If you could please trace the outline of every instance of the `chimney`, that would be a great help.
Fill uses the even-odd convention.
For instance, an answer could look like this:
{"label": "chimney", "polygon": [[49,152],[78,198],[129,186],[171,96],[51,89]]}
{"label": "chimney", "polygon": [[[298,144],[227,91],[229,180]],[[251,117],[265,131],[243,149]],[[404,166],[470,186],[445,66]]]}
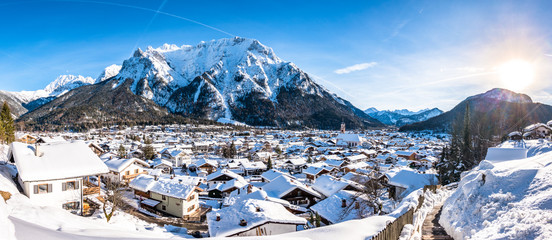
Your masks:
{"label": "chimney", "polygon": [[258,206],[257,205],[256,210],[257,212],[261,212],[263,210]]}
{"label": "chimney", "polygon": [[42,152],[41,154],[39,147],[40,146],[37,142],[35,145],[35,156],[40,157],[42,156]]}
{"label": "chimney", "polygon": [[179,184],[182,184],[182,179],[178,179]]}
{"label": "chimney", "polygon": [[252,186],[250,183],[247,188],[247,192],[249,195],[252,191]]}
{"label": "chimney", "polygon": [[154,180],[157,181],[158,180],[158,176],[156,175],[154,175]]}
{"label": "chimney", "polygon": [[221,219],[221,217],[219,213],[216,213],[216,221],[220,221]]}
{"label": "chimney", "polygon": [[342,208],[345,208],[347,206],[347,202],[346,199],[342,199]]}
{"label": "chimney", "polygon": [[360,204],[357,200],[355,203],[355,207],[353,208],[358,209],[360,208]]}
{"label": "chimney", "polygon": [[242,226],[246,226],[247,225],[247,221],[245,219],[241,219],[239,225]]}

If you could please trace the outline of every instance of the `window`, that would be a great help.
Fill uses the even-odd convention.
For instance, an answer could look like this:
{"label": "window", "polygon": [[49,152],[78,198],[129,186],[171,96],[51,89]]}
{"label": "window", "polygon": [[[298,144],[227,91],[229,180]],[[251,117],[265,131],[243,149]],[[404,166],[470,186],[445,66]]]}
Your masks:
{"label": "window", "polygon": [[162,198],[162,200],[166,200],[166,196],[163,195]]}
{"label": "window", "polygon": [[195,197],[195,194],[192,194],[188,199],[188,201],[192,201]]}
{"label": "window", "polygon": [[39,184],[34,186],[34,192],[35,194],[39,194],[48,193],[52,191],[52,187],[51,184]]}
{"label": "window", "polygon": [[190,212],[194,210],[195,206],[196,205],[191,205],[193,206],[189,207],[187,211]]}
{"label": "window", "polygon": [[166,210],[166,206],[164,205],[162,205],[162,210]]}
{"label": "window", "polygon": [[135,169],[135,173],[139,173],[139,169]]}
{"label": "window", "polygon": [[125,174],[126,175],[130,175],[130,171],[126,171]]}
{"label": "window", "polygon": [[73,190],[80,188],[78,186],[78,182],[74,181],[70,181],[68,182],[62,183],[62,191]]}

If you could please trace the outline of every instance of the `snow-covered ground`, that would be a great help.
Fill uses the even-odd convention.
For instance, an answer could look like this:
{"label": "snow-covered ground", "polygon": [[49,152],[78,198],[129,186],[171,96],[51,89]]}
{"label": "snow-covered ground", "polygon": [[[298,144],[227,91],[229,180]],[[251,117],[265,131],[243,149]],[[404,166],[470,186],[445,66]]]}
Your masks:
{"label": "snow-covered ground", "polygon": [[[447,232],[456,239],[552,239],[552,155],[550,142],[543,140],[526,141],[526,146],[529,150],[527,159],[503,161],[482,161],[479,166],[465,175],[459,183],[458,188],[444,204],[440,222]],[[505,142],[499,147],[514,147],[515,142]]]}
{"label": "snow-covered ground", "polygon": [[32,239],[128,239],[180,239],[191,236],[180,233],[174,233],[172,228],[165,228],[139,220],[131,215],[118,211],[114,215],[109,223],[107,223],[102,213],[98,212],[93,216],[85,218],[74,215],[60,208],[39,206],[35,205],[25,196],[19,193],[12,180],[7,166],[0,165],[0,190],[10,192],[12,195],[5,205],[2,198],[0,202],[0,231],[0,239],[9,239],[14,236],[19,240]]}

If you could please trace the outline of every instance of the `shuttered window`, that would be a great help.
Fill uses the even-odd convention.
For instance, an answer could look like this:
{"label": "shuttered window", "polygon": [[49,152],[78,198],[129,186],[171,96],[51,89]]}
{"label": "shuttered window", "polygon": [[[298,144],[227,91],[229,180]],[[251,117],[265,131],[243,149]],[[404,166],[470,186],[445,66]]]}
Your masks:
{"label": "shuttered window", "polygon": [[34,194],[40,194],[52,192],[52,184],[36,184],[38,185],[34,185]]}
{"label": "shuttered window", "polygon": [[70,190],[74,190],[79,189],[79,182],[77,181],[70,181],[68,182],[62,183],[62,189],[63,191]]}

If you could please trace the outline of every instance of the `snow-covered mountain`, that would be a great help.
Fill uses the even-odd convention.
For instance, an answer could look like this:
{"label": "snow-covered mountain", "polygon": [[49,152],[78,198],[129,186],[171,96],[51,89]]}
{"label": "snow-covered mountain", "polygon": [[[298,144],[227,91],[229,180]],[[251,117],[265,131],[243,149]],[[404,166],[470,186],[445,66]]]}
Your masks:
{"label": "snow-covered mountain", "polygon": [[[110,79],[108,74],[101,74],[98,80],[110,85],[113,90],[128,85],[130,92],[151,101],[173,113],[187,117],[215,120],[222,118],[229,119],[252,125],[283,126],[301,126],[323,128],[338,128],[342,120],[350,127],[382,126],[382,124],[355,107],[347,101],[330,92],[315,82],[304,72],[294,64],[278,58],[271,48],[264,46],[258,40],[235,37],[237,38],[214,40],[193,46],[187,45],[179,46],[166,44],[158,48],[149,47],[144,51],[138,48],[129,59],[124,61],[119,71],[114,67],[112,73],[119,72]],[[73,100],[64,99],[68,101],[82,102],[76,96]],[[49,114],[45,111],[34,115],[43,116]],[[104,94],[92,89],[90,94]],[[63,105],[60,101],[55,103]]]}
{"label": "snow-covered mountain", "polygon": [[101,82],[113,77],[117,75],[121,69],[122,66],[114,64],[113,64],[104,69],[101,74],[100,74],[96,80],[96,82]]}
{"label": "snow-covered mountain", "polygon": [[374,118],[385,124],[389,125],[400,126],[417,122],[423,121],[441,114],[444,112],[437,108],[429,109],[424,109],[417,111],[411,111],[406,109],[394,110],[384,110],[380,111],[372,107],[364,111],[365,113]]}
{"label": "snow-covered mountain", "polygon": [[0,101],[7,101],[15,116],[19,116],[40,106],[56,98],[73,89],[86,85],[94,84],[96,82],[93,78],[73,75],[61,75],[50,83],[43,89],[32,91],[24,91],[16,92],[0,91]]}

